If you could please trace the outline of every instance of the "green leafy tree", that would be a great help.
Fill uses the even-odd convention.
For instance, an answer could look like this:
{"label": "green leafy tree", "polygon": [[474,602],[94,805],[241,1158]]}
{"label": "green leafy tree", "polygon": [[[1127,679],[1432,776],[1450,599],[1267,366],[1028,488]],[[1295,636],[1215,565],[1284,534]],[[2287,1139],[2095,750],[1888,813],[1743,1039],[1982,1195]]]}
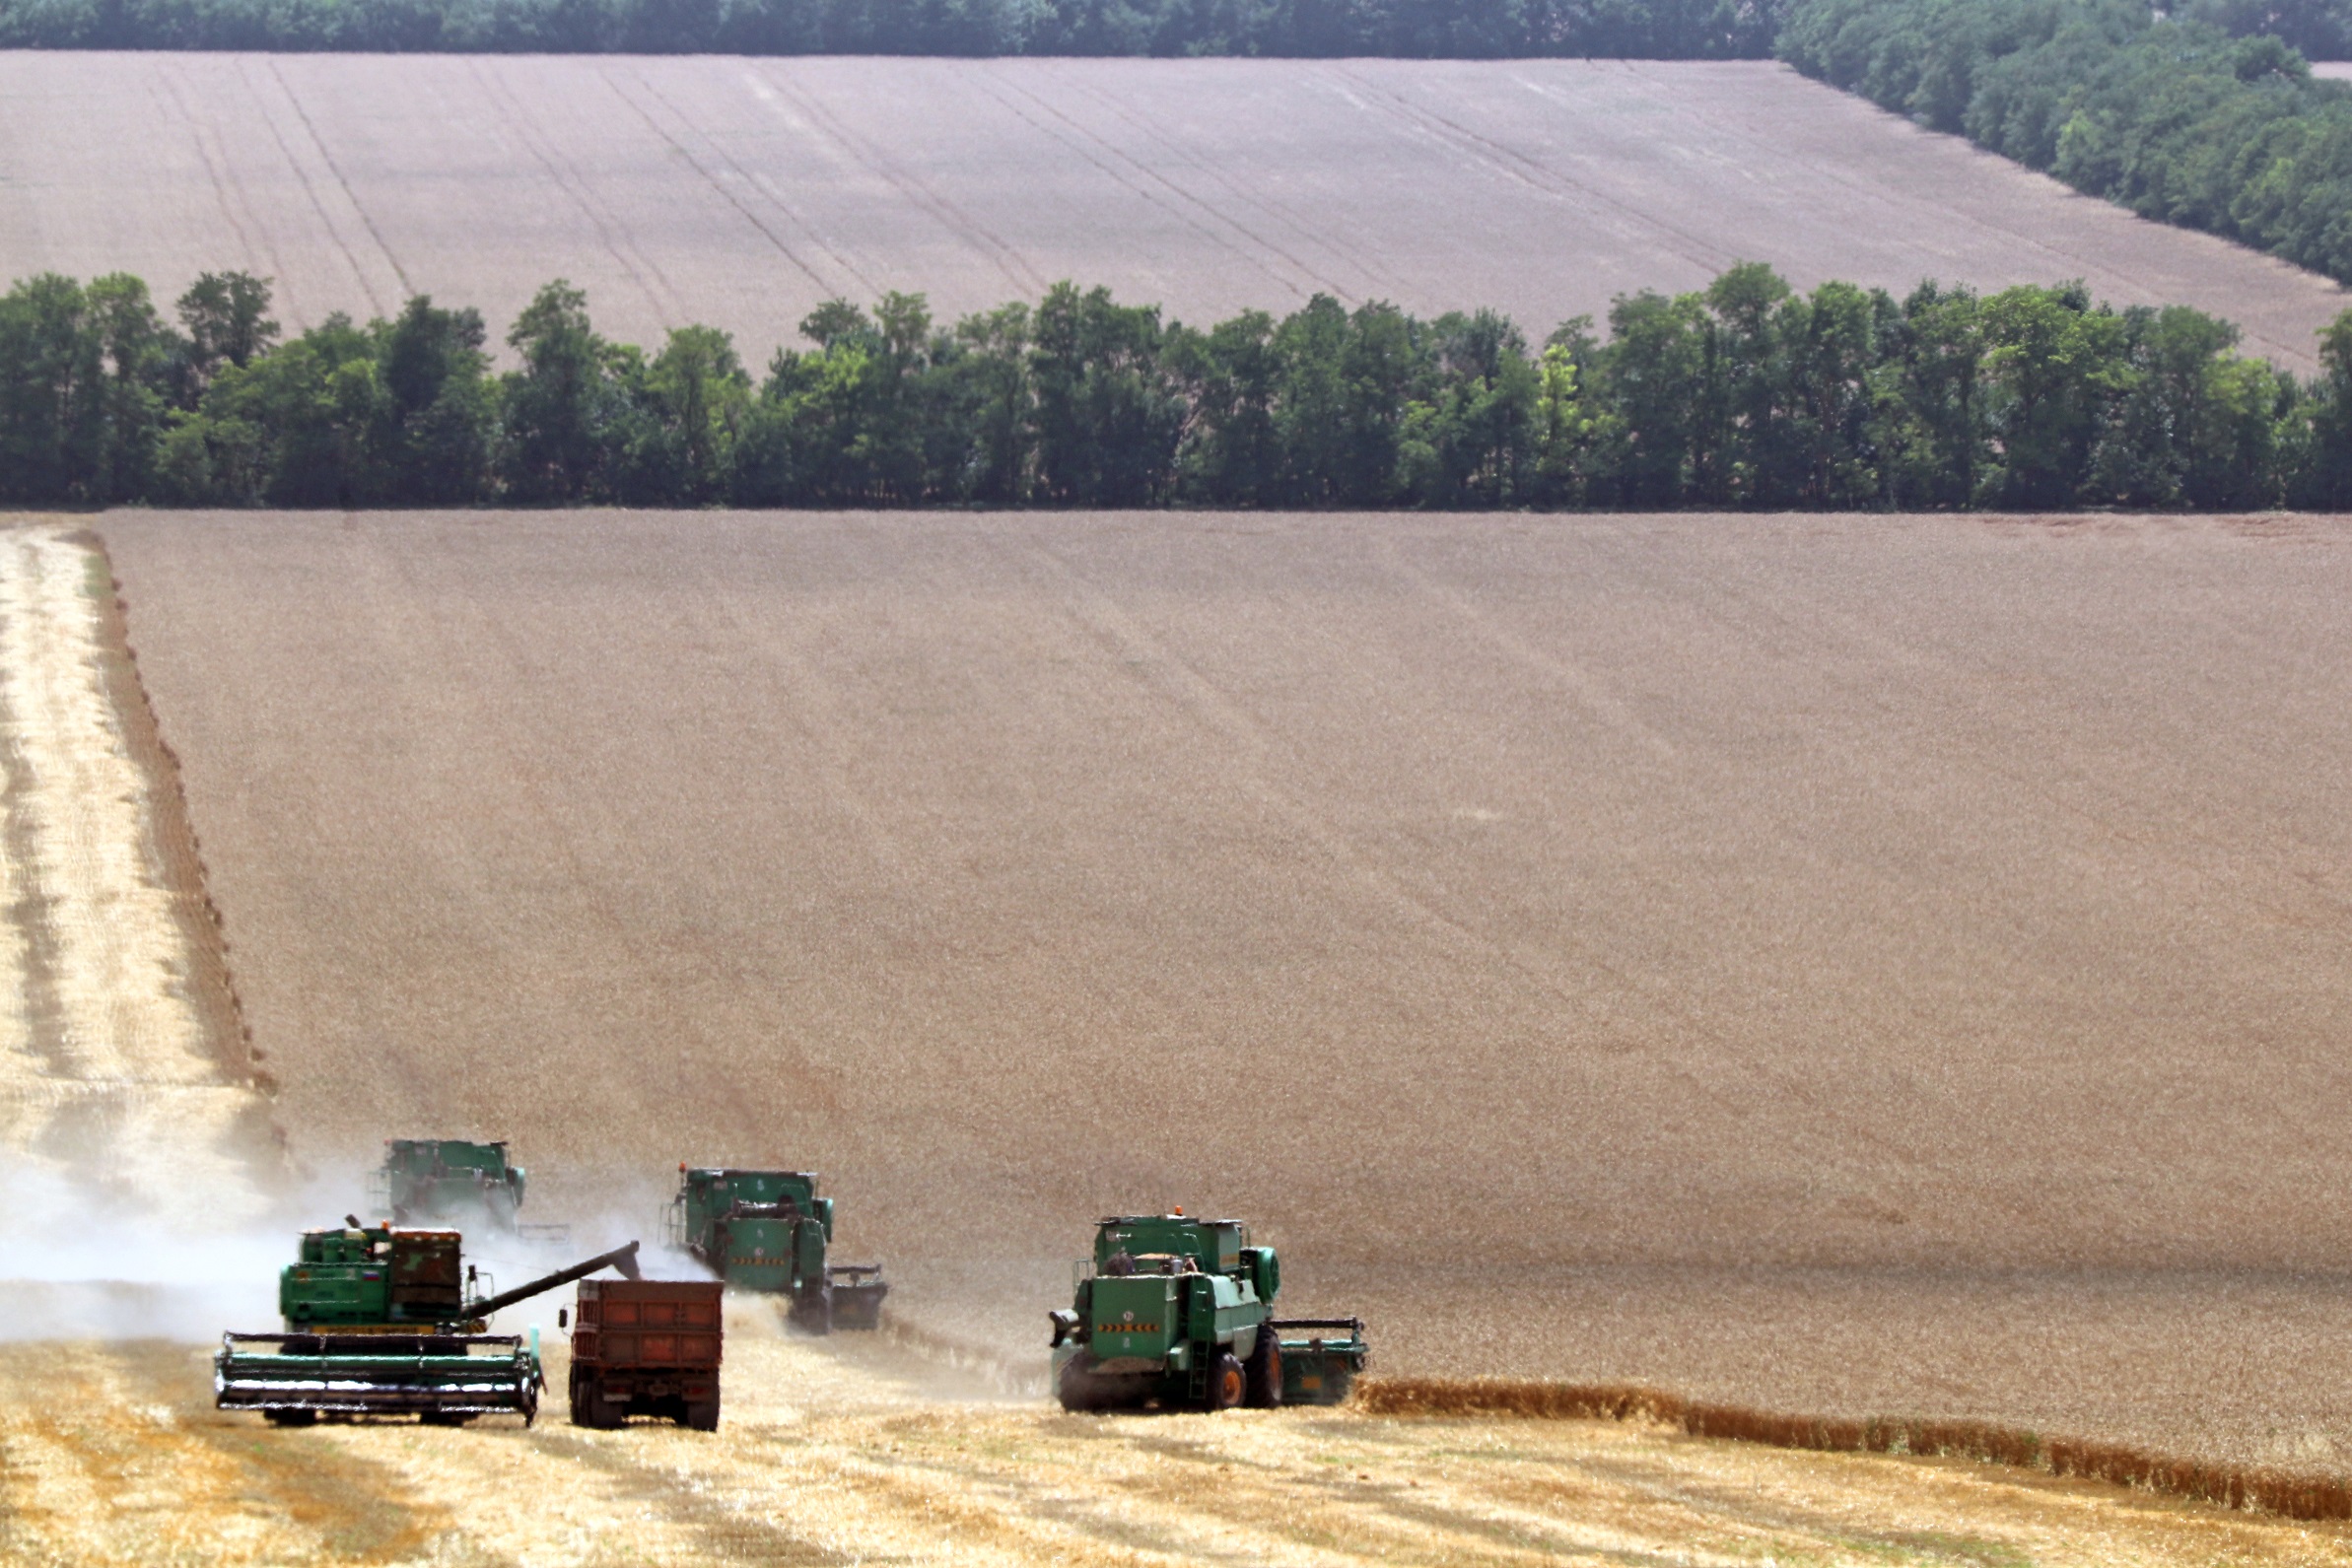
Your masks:
{"label": "green leafy tree", "polygon": [[1181,394],[1161,362],[1162,331],[1156,307],[1119,307],[1103,287],[1082,292],[1064,282],[1052,287],[1036,312],[1030,357],[1039,488],[1043,499],[1078,506],[1117,507],[1148,505],[1162,498],[1170,487],[1184,410]]}
{"label": "green leafy tree", "polygon": [[270,282],[240,271],[221,273],[205,273],[176,301],[176,310],[186,335],[178,386],[180,406],[193,408],[223,367],[242,369],[268,350],[280,337],[280,325],[269,315]]}
{"label": "green leafy tree", "polygon": [[16,504],[53,505],[95,502],[111,468],[106,418],[105,374],[100,335],[92,326],[89,297],[78,283],[56,274],[44,274],[17,283],[0,301],[0,500]]}
{"label": "green leafy tree", "polygon": [[525,503],[563,503],[594,498],[623,442],[628,405],[619,384],[627,360],[594,332],[588,318],[585,293],[560,279],[543,287],[510,331],[507,342],[519,356],[522,366],[503,378],[504,427],[501,465],[509,494]]}
{"label": "green leafy tree", "polygon": [[1616,440],[1609,460],[1612,502],[1639,508],[1675,507],[1694,497],[1708,501],[1720,500],[1722,396],[1716,373],[1715,326],[1701,296],[1691,294],[1671,298],[1647,291],[1615,301],[1610,316],[1611,340],[1600,359],[1600,391],[1610,411]]}
{"label": "green leafy tree", "polygon": [[443,309],[421,295],[410,300],[396,319],[373,326],[383,395],[380,406],[384,425],[374,436],[385,483],[412,505],[457,506],[489,496],[493,482],[491,465],[498,410],[485,348],[487,333],[479,313],[471,308]]}
{"label": "green leafy tree", "polygon": [[1972,505],[1989,460],[1990,443],[1983,392],[1984,345],[1980,302],[1972,290],[1922,283],[1902,304],[1899,318],[1886,323],[1880,338],[1887,347],[1875,383],[1886,500],[1899,509],[1961,508]]}
{"label": "green leafy tree", "polygon": [[2125,323],[2113,311],[2093,308],[2079,283],[2056,289],[2021,285],[1982,302],[1988,419],[1999,456],[1986,481],[1986,497],[1995,505],[2018,510],[2066,509],[2079,503],[2091,474],[2091,461],[2111,404],[2128,386],[2134,374],[2124,355]]}
{"label": "green leafy tree", "polygon": [[1205,334],[1174,327],[1168,336],[1167,357],[1172,373],[1184,384],[1190,409],[1180,443],[1177,464],[1179,490],[1187,499],[1216,506],[1252,506],[1266,503],[1280,491],[1282,462],[1275,404],[1281,380],[1282,359],[1275,344],[1276,321],[1267,312],[1251,310],[1217,324]]}
{"label": "green leafy tree", "polygon": [[1443,508],[1509,506],[1525,498],[1527,470],[1534,458],[1534,420],[1541,393],[1541,377],[1516,327],[1496,312],[1483,309],[1473,314],[1449,313],[1430,325],[1435,356],[1423,396],[1408,403],[1399,444],[1400,490],[1419,506]]}
{"label": "green leafy tree", "polygon": [[1032,315],[1026,304],[1015,303],[959,320],[950,339],[934,351],[942,426],[934,467],[947,499],[1003,506],[1018,505],[1029,497],[1034,475],[1033,394],[1029,366]]}

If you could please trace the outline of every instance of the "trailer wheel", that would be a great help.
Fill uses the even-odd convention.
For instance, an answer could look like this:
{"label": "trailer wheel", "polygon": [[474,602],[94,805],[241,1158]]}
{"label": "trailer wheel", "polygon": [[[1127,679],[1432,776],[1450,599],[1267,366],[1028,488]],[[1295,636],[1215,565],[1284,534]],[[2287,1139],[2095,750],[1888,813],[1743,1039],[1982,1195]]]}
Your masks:
{"label": "trailer wheel", "polygon": [[691,1430],[714,1432],[719,1429],[721,1401],[719,1393],[715,1390],[708,1398],[686,1401],[684,1405],[683,1424]]}
{"label": "trailer wheel", "polygon": [[1283,1374],[1278,1334],[1269,1322],[1260,1326],[1255,1346],[1245,1365],[1247,1387],[1243,1402],[1253,1408],[1273,1408],[1280,1405],[1283,1389]]}
{"label": "trailer wheel", "polygon": [[603,1397],[599,1384],[591,1377],[584,1377],[576,1368],[570,1381],[570,1417],[573,1425],[595,1430],[617,1429],[625,1424],[626,1408]]}
{"label": "trailer wheel", "polygon": [[1228,1410],[1240,1404],[1246,1392],[1247,1382],[1241,1363],[1227,1350],[1219,1350],[1210,1369],[1208,1387],[1203,1406],[1209,1412]]}

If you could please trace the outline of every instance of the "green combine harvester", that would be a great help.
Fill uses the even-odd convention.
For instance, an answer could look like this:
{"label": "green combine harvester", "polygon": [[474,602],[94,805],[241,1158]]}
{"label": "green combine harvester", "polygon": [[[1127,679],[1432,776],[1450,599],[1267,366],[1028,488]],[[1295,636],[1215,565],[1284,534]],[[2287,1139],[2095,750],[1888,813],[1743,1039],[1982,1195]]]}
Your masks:
{"label": "green combine harvester", "polygon": [[1353,1319],[1277,1320],[1272,1307],[1280,1285],[1276,1251],[1250,1245],[1247,1227],[1237,1221],[1189,1219],[1179,1210],[1167,1215],[1107,1217],[1099,1222],[1092,1260],[1079,1265],[1072,1309],[1051,1313],[1054,1384],[1067,1410],[1157,1407],[1216,1411],[1243,1405],[1264,1408],[1285,1403],[1340,1403],[1369,1359],[1361,1321]]}
{"label": "green combine harvester", "polygon": [[834,1200],[817,1195],[817,1175],[807,1172],[680,1166],[681,1186],[668,1210],[664,1231],[670,1245],[691,1255],[729,1286],[787,1296],[790,1323],[819,1335],[834,1329],[874,1329],[887,1289],[879,1264],[836,1264],[827,1260],[834,1227]]}
{"label": "green combine harvester", "polygon": [[543,1382],[536,1338],[484,1332],[494,1312],[610,1265],[636,1280],[636,1242],[505,1292],[481,1295],[482,1275],[462,1262],[457,1232],[362,1225],[352,1216],[344,1227],[304,1232],[297,1261],[280,1274],[280,1307],[285,1332],[225,1334],[215,1358],[216,1407],[259,1410],[276,1425],[308,1425],[321,1418],[413,1414],[430,1424],[460,1424],[482,1414],[509,1410],[533,1419]]}
{"label": "green combine harvester", "polygon": [[518,1218],[526,1188],[526,1170],[510,1162],[506,1141],[387,1138],[383,1163],[373,1176],[370,1194],[376,1212],[388,1213],[394,1226],[440,1226],[465,1230],[487,1230],[557,1243],[569,1239],[567,1226],[526,1226]]}

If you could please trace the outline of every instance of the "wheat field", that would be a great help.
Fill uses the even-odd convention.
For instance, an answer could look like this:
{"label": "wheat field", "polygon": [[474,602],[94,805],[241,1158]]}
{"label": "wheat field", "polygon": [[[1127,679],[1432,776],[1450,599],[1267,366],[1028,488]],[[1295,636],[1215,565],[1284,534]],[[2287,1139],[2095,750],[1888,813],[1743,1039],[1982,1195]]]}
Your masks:
{"label": "wheat field", "polygon": [[393,1133],[512,1136],[542,1213],[643,1234],[679,1160],[814,1166],[843,1202],[842,1252],[887,1260],[911,1323],[1032,1359],[1097,1213],[1179,1204],[1242,1214],[1285,1252],[1286,1306],[1371,1318],[1386,1372],[1635,1381],[1782,1410],[1977,1418],[2307,1469],[2342,1464],[2347,1148],[2334,1104],[2346,998],[2347,533],[2334,518],[2028,518],[726,515],[121,515],[104,521],[141,673],[180,771],[250,1027],[295,1162],[333,1192]]}
{"label": "wheat field", "polygon": [[1869,1568],[2039,1563],[2054,1568],[2344,1562],[2352,1547],[2339,1528],[2302,1526],[1961,1461],[1820,1455],[1696,1440],[1642,1422],[1406,1418],[1305,1411],[1131,1418],[1066,1416],[957,1378],[891,1343],[786,1339],[766,1303],[729,1307],[727,1415],[713,1436],[643,1424],[617,1434],[495,1419],[461,1432],[399,1424],[281,1432],[208,1407],[200,1349],[154,1343],[1,1348],[0,1553],[39,1564],[459,1564],[463,1565],[922,1564],[1141,1568],[1223,1562],[1329,1568],[1385,1563],[1466,1568],[1559,1562],[1754,1568],[1764,1562]]}
{"label": "wheat field", "polygon": [[287,321],[390,313],[412,292],[481,308],[499,335],[537,286],[560,274],[585,287],[603,329],[642,344],[692,320],[726,328],[757,367],[819,301],[923,291],[945,316],[990,307],[1071,277],[1200,325],[1249,307],[1286,313],[1320,291],[1350,305],[1383,298],[1422,314],[1494,306],[1538,338],[1574,314],[1604,317],[1619,293],[1694,290],[1739,260],[1766,261],[1804,288],[1838,277],[1904,293],[1924,278],[1989,288],[2080,278],[2116,305],[2191,305],[2239,323],[2250,350],[2307,375],[2316,369],[2314,333],[2348,303],[2336,284],[2206,236],[2148,222],[1768,63],[788,59],[0,53],[0,274],[137,272],[170,300],[201,270],[241,267],[274,279]]}

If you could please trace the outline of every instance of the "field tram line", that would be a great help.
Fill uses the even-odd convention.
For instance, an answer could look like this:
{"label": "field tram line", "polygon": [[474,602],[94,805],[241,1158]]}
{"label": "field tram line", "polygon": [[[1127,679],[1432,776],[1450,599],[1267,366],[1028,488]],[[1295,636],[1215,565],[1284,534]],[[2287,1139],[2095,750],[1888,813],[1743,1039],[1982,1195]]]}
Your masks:
{"label": "field tram line", "polygon": [[2305,1522],[2352,1521],[2352,1478],[2170,1455],[2128,1444],[2053,1435],[1979,1420],[1808,1415],[1694,1399],[1642,1385],[1581,1385],[1543,1380],[1377,1377],[1359,1383],[1348,1407],[1362,1414],[1390,1416],[1608,1420],[1656,1424],[1693,1436],[1803,1451],[1968,1459],[2056,1478],[2093,1480],[2168,1497]]}

